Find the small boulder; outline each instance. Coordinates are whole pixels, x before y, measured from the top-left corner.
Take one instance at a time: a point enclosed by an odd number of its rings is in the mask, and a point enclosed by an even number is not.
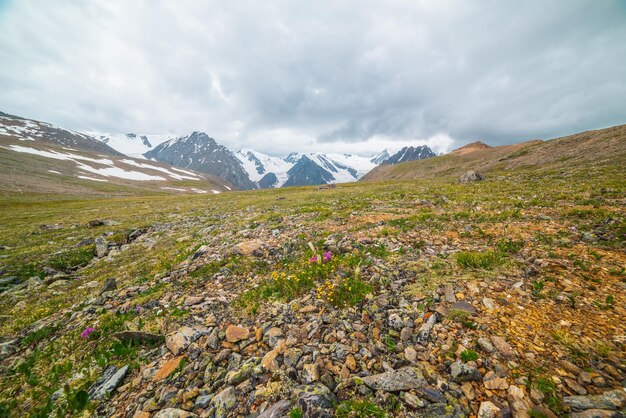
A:
[[[461,363],[460,361],[456,361],[450,366],[451,378],[453,382],[459,383],[471,381],[478,381],[482,380],[482,375],[475,366],[468,364]]]
[[[479,173],[475,171],[469,171],[459,177],[458,180],[459,183],[465,183],[479,181],[485,180],[485,177]]]
[[[99,400],[109,395],[119,386],[126,374],[130,366],[125,366],[119,369],[115,366],[109,366],[98,380],[89,388],[88,392],[90,396],[90,399]]]

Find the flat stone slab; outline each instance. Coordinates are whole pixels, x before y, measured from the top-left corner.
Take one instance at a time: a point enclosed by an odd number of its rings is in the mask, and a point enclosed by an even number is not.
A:
[[[428,384],[421,371],[414,367],[406,367],[404,368],[362,378],[363,383],[369,387],[376,390],[380,389],[389,392],[405,391],[424,387],[428,385]]]
[[[90,398],[96,400],[104,398],[115,390],[123,380],[130,366],[125,366],[119,369],[114,366],[109,366],[98,380],[90,387],[88,391]]]

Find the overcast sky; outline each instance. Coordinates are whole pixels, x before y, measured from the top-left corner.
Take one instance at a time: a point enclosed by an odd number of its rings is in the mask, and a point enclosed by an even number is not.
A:
[[[370,1],[222,1],[0,0],[0,111],[42,120],[79,131],[159,133],[179,134],[200,129],[231,148],[248,147],[279,155],[294,151],[348,152],[367,154],[409,143],[426,143],[441,152],[478,139],[494,145],[555,136],[626,123],[626,1],[544,1],[448,1],[444,0]]]

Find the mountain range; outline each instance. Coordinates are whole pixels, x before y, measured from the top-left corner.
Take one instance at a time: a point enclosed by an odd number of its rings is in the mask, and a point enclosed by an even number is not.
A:
[[[195,131],[189,134],[180,136],[128,133],[124,134],[91,132],[81,133],[57,127],[50,124],[7,114],[0,112],[0,134],[5,141],[4,153],[9,150],[37,156],[66,161],[76,161],[80,169],[72,168],[71,173],[62,170],[51,168],[51,172],[64,172],[78,178],[102,183],[116,181],[145,182],[167,180],[208,180],[214,185],[210,190],[223,191],[233,187],[243,190],[330,184],[357,181],[379,165],[397,164],[412,160],[429,158],[436,155],[426,146],[406,147],[392,155],[386,150],[368,157],[353,154],[292,152],[284,158],[273,156],[248,148],[233,151],[203,132]],[[171,169],[168,176],[158,176],[153,172],[164,171],[166,167],[174,167],[186,174],[182,178]],[[194,190],[181,187],[164,186],[159,189],[180,192]],[[24,140],[32,143],[32,149],[21,144]],[[98,167],[87,168],[86,161]],[[69,156],[68,149],[80,156]]]
[[[437,155],[426,146],[406,147],[391,156],[387,150],[369,157],[352,154],[302,153],[293,152],[283,158],[268,155],[252,149],[245,148],[235,152],[220,144],[204,132],[195,131],[190,134],[172,138],[163,142],[165,136],[128,134],[122,135],[95,135],[96,139],[111,145],[124,154],[140,156],[181,168],[193,170],[213,175],[223,179],[243,190],[296,186],[317,185],[356,181],[380,164],[394,164],[415,159],[428,158]],[[159,143],[155,148],[151,143]]]

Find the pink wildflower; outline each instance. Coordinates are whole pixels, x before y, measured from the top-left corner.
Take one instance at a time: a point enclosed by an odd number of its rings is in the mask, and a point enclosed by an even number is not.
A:
[[[316,255],[312,257],[309,260],[309,262],[313,263],[318,261],[318,256]]]
[[[330,261],[331,257],[332,257],[332,253],[329,251],[327,251],[323,253],[323,258],[324,262],[326,262]]]
[[[94,332],[96,330],[92,327],[87,327],[81,334],[81,338],[87,339],[88,337],[89,339],[90,334]]]

